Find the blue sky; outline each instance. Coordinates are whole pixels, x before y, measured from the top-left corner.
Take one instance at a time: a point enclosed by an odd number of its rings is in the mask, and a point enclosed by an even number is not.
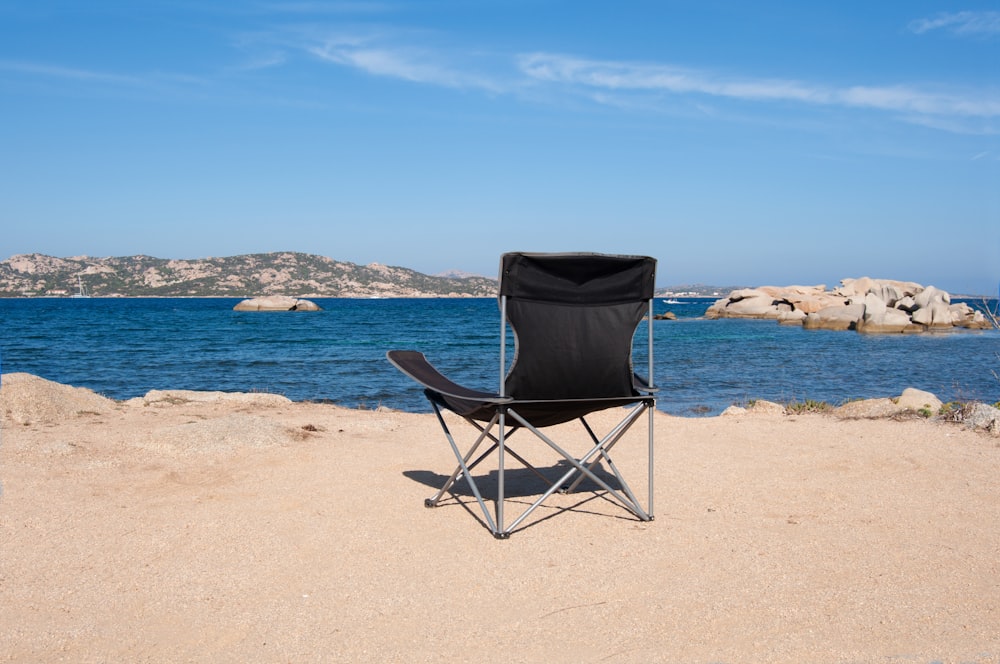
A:
[[[915,281],[959,293],[995,293],[1000,279],[1000,5],[994,2],[824,1],[820,2],[419,0],[411,2],[268,1],[6,0],[0,8],[0,259],[19,253],[187,258],[289,250],[322,254],[339,260],[407,266],[431,274],[454,269],[493,276],[503,250],[647,253],[660,259],[659,284],[828,284],[859,275]]]

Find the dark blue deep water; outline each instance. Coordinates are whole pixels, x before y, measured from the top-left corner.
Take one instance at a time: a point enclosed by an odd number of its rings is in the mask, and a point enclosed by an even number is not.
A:
[[[237,299],[92,299],[0,299],[0,372],[27,372],[62,383],[86,387],[118,400],[140,396],[152,389],[177,389],[275,392],[296,400],[325,400],[351,407],[386,407],[421,412],[428,409],[419,387],[384,360],[387,349],[420,349],[446,375],[471,387],[495,390],[499,380],[499,315],[495,299],[314,299],[324,310],[316,313],[251,313],[231,311]],[[684,299],[679,305],[656,300],[657,312],[671,310],[680,317],[675,321],[654,321],[655,379],[661,389],[659,409],[678,415],[713,415],[734,403],[763,398],[780,402],[815,400],[838,404],[852,398],[896,396],[908,385],[930,391],[944,400],[1000,401],[1000,333],[963,331],[944,334],[872,336],[848,332],[808,331],[767,321],[705,320],[700,318],[711,300]],[[637,366],[645,373],[645,325],[637,334]]]

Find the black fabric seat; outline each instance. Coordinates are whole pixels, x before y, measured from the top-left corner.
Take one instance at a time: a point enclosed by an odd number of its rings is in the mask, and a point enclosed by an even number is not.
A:
[[[432,366],[421,352],[395,349],[386,355],[392,364],[425,387],[425,393],[460,464],[442,488],[425,504],[435,507],[458,479],[465,478],[482,509],[485,524],[497,538],[507,538],[545,499],[557,490],[572,490],[588,478],[642,521],[652,520],[653,488],[652,484],[654,388],[651,381],[637,376],[632,367],[632,345],[636,330],[645,317],[648,322],[648,376],[653,376],[652,307],[656,261],[650,257],[578,253],[556,254],[512,253],[502,255],[499,283],[499,303],[501,311],[499,389],[495,392],[473,389],[454,383]],[[569,468],[555,483],[547,480],[548,490],[508,526],[504,523],[505,454],[509,454],[544,479],[543,475],[509,447],[507,438],[523,427],[558,453]],[[610,458],[610,451],[644,412],[648,417],[649,502],[644,510]],[[590,439],[587,452],[578,458],[553,441],[542,429],[580,419]],[[494,521],[471,470],[494,451],[498,452],[496,517]],[[443,410],[454,412],[480,431],[470,451],[462,455],[442,414]],[[602,438],[598,438],[583,417],[597,410],[628,406],[624,419]],[[507,323],[515,334],[515,353],[510,368],[506,371]],[[615,486],[593,470],[602,461],[611,469]],[[492,443],[480,457],[470,460],[487,439]]]

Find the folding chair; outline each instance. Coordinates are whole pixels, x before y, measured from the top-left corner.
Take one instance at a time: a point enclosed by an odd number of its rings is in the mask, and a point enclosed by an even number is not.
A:
[[[418,351],[394,350],[387,353],[388,360],[405,374],[421,384],[459,464],[441,488],[425,505],[434,508],[457,481],[464,478],[482,511],[486,525],[496,538],[505,539],[555,492],[573,492],[583,480],[590,480],[606,495],[644,522],[653,520],[653,417],[654,413],[652,307],[656,260],[648,257],[577,253],[509,253],[502,255],[499,285],[499,306],[501,311],[499,392],[473,390],[448,380]],[[648,502],[645,510],[611,459],[611,450],[644,413],[648,416]],[[548,488],[508,525],[504,518],[506,459],[508,454],[548,483]],[[508,445],[508,440],[519,428],[529,431],[559,455],[566,471],[552,483]],[[588,451],[577,458],[557,443],[541,429],[579,419],[589,436]],[[471,471],[496,450],[497,456],[495,520]],[[442,414],[442,409],[456,413],[479,431],[477,439],[463,455]],[[648,322],[648,380],[632,371],[632,341],[644,316]],[[591,413],[614,407],[628,407],[621,421],[600,439],[583,417]],[[506,371],[507,323],[514,332],[515,351],[511,367]],[[489,449],[472,459],[487,440]],[[612,473],[597,470],[602,461]]]

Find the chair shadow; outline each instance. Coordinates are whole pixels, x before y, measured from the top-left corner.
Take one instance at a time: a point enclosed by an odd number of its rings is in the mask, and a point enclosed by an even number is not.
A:
[[[519,503],[526,507],[549,488],[551,484],[563,477],[572,466],[563,460],[550,467],[534,467],[548,482],[544,482],[533,472],[525,468],[508,469],[505,476],[505,503]],[[525,530],[539,525],[564,512],[581,512],[608,518],[629,520],[634,518],[631,512],[614,515],[589,509],[587,505],[595,500],[619,505],[607,495],[605,489],[588,477],[584,478],[570,495],[578,500],[569,506],[542,505],[546,511],[520,525],[514,532]],[[475,496],[468,483],[460,479],[453,484],[437,506],[451,505],[461,507],[485,529],[490,529],[476,506]],[[402,472],[405,477],[438,491],[444,484],[449,476],[427,470],[412,470]],[[485,501],[495,503],[498,485],[498,471],[494,469],[485,475],[473,475]],[[621,490],[617,478],[598,464],[591,471],[611,487]],[[576,473],[567,481],[571,483],[580,475]]]
[[[570,463],[561,459],[557,464],[543,467],[536,466],[535,470],[544,477],[544,481],[528,468],[506,468],[504,493],[507,499],[524,498],[541,495],[554,483],[566,474],[572,467]],[[436,491],[444,485],[449,476],[428,470],[409,470],[402,473],[405,477],[429,487]],[[498,470],[494,469],[485,474],[477,474],[473,469],[472,474],[484,498],[495,498],[498,490]],[[613,488],[617,489],[621,488],[616,477],[599,463],[591,469],[594,474]],[[572,493],[599,493],[605,490],[590,478],[585,476]],[[464,479],[460,479],[453,484],[448,493],[461,497],[475,497],[469,485]],[[571,483],[580,475],[577,471],[567,482]]]

